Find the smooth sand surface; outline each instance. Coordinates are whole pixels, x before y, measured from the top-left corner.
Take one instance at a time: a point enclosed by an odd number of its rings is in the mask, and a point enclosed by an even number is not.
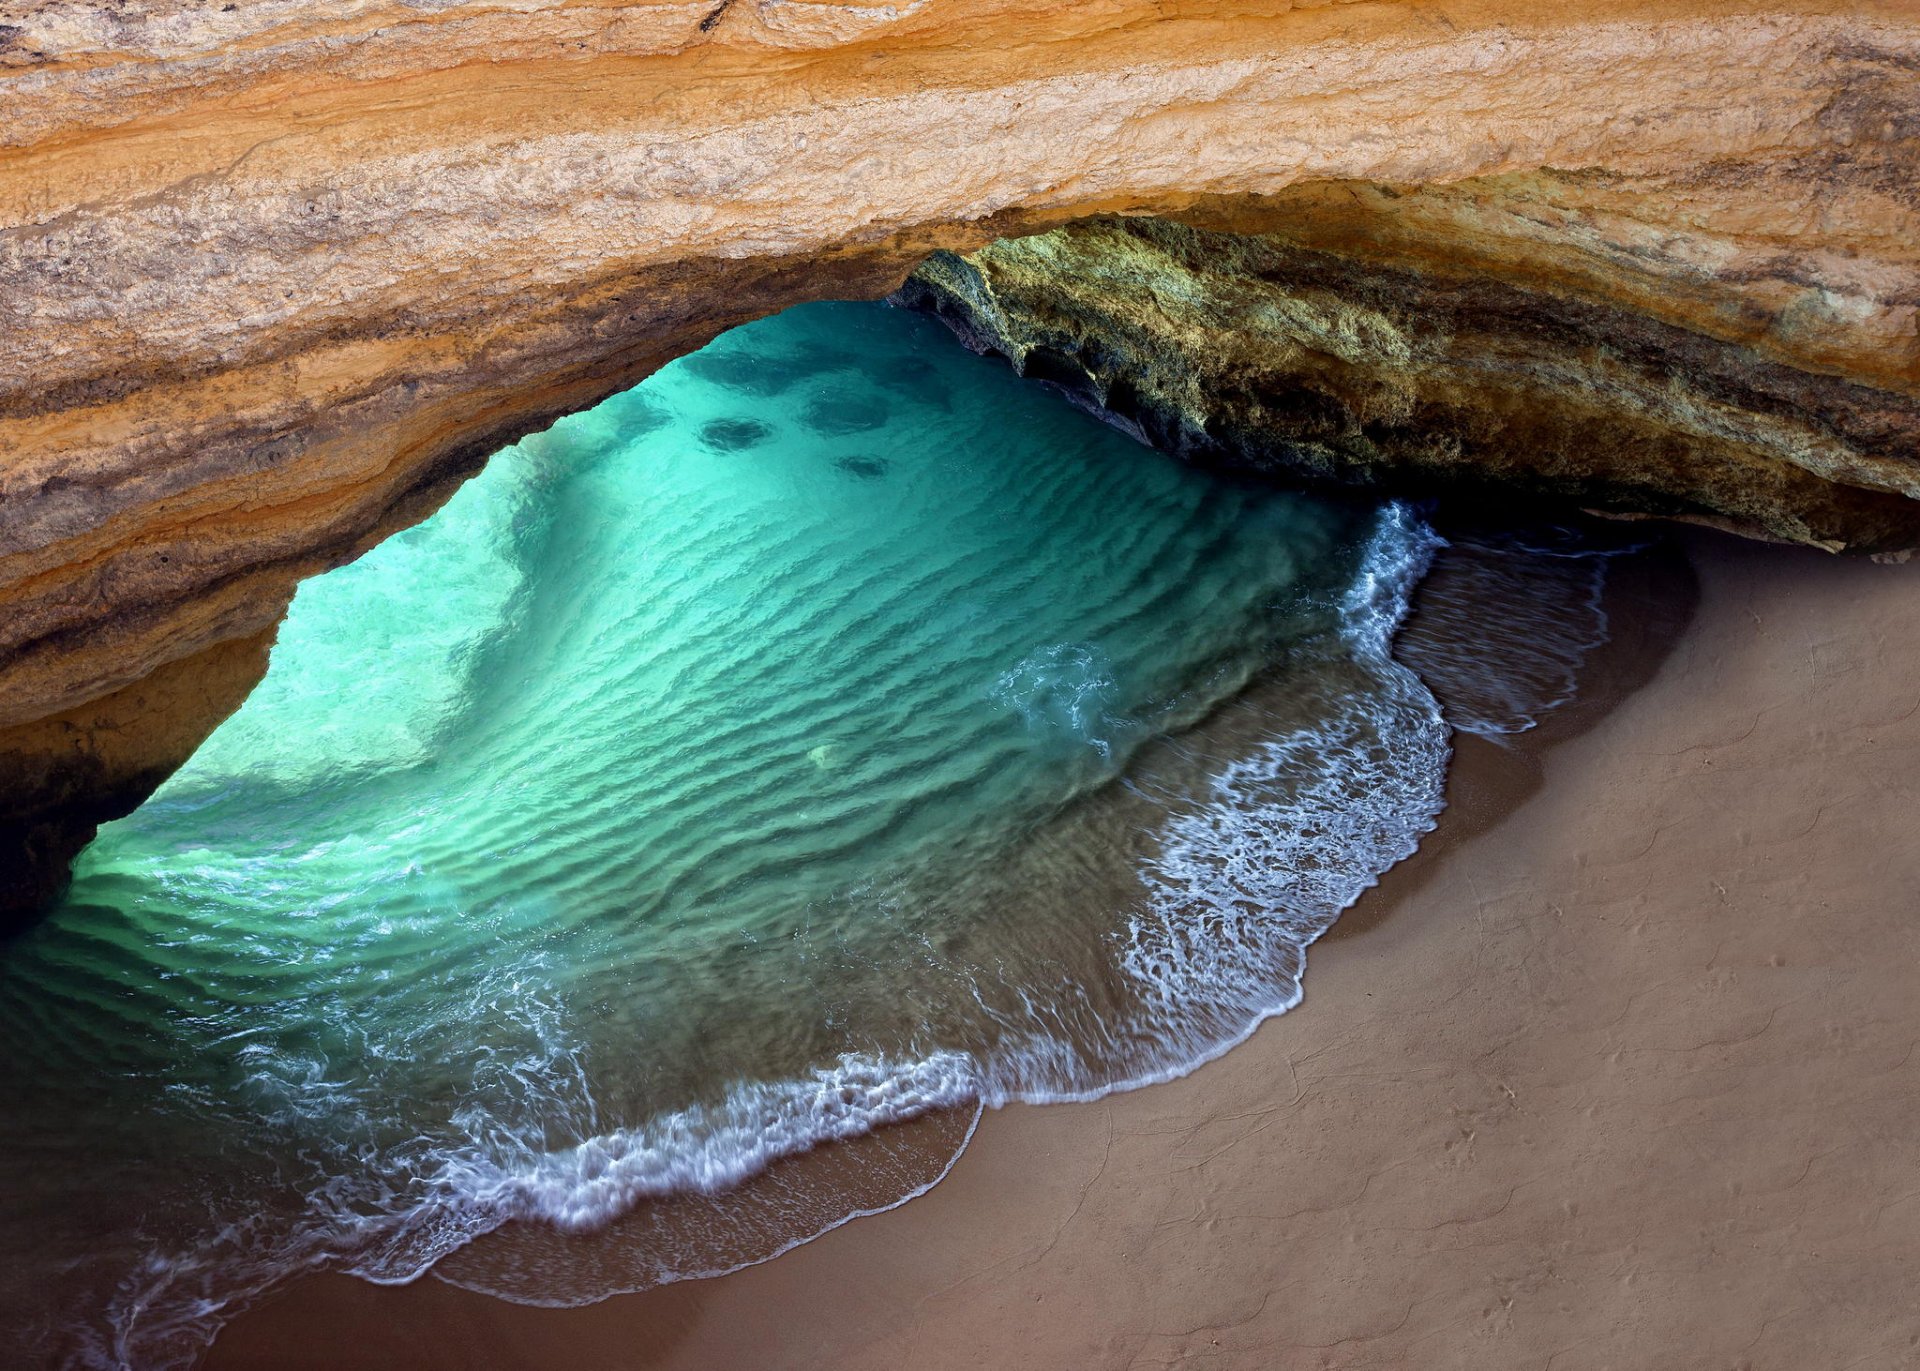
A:
[[[1484,747],[1463,756],[1450,840],[1400,869],[1311,954],[1304,1005],[1190,1078],[1084,1106],[1009,1109],[990,1115],[948,1179],[923,1199],[847,1226],[764,1266],[568,1311],[522,1309],[428,1280],[384,1290],[339,1277],[310,1280],[229,1327],[209,1359],[214,1368],[1048,1368],[1792,1368],[1920,1366],[1920,648],[1920,566],[1887,567],[1699,535],[1687,540],[1700,596],[1691,622],[1665,651],[1641,654],[1652,679],[1531,762]]]

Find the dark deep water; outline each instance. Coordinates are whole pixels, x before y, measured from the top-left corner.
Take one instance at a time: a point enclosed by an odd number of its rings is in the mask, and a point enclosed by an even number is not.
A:
[[[874,305],[815,305],[737,330],[629,392],[502,453],[434,519],[301,590],[263,687],[176,778],[86,853],[66,908],[0,953],[1,1317],[25,1364],[184,1365],[232,1310],[288,1273],[329,1267],[387,1281],[437,1273],[512,1298],[567,1304],[763,1257],[847,1216],[847,1196],[732,1188],[820,1142],[855,1139],[872,1200],[891,1202],[938,1177],[888,1126],[923,1117],[956,1120],[936,1150],[949,1157],[981,1105],[1084,1096],[1182,1073],[1297,1001],[1305,947],[1436,821],[1452,724],[1497,736],[1571,692],[1580,657],[1600,633],[1599,560],[1577,546],[1469,545],[1463,606],[1563,578],[1561,634],[1503,628],[1420,647],[1431,668],[1478,680],[1450,720],[1389,642],[1438,540],[1408,508],[1359,506],[1187,470],[953,344],[935,323]],[[687,1196],[695,1219],[633,1227],[637,1211]]]

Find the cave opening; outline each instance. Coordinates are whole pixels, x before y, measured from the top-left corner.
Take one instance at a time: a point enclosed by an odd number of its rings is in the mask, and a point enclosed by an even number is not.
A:
[[[1482,714],[1451,716],[1389,646],[1439,539],[1414,509],[1194,468],[1087,415],[1087,396],[959,347],[935,318],[882,304],[810,304],[735,330],[634,387],[504,449],[435,516],[300,590],[262,685],[155,796],[83,855],[65,906],[8,950],[0,976],[0,1046],[14,1063],[3,1144],[56,1219],[30,1236],[70,1262],[68,1341],[121,1337],[151,1362],[191,1358],[223,1318],[292,1272],[328,1266],[382,1281],[434,1274],[514,1300],[568,1304],[754,1260],[937,1180],[985,1105],[1087,1096],[1184,1072],[1297,1000],[1306,948],[1439,814],[1451,725],[1499,735],[1548,705],[1598,629],[1593,558],[1559,556],[1567,636],[1499,642],[1499,671],[1428,630],[1428,673],[1481,680]],[[130,1184],[109,1202],[141,1217],[103,1243],[100,1187],[53,1164],[79,1138]],[[1483,583],[1454,612],[1474,619]]]

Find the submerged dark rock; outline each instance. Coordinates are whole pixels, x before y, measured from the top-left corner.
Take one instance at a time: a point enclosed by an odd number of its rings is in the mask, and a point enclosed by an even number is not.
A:
[[[807,426],[823,436],[839,436],[877,429],[885,423],[889,412],[886,403],[871,395],[830,392],[811,401],[803,412],[802,419]]]
[[[702,444],[713,450],[725,452],[745,450],[764,443],[773,436],[773,427],[763,422],[749,418],[732,418],[712,421],[701,428],[700,437]]]
[[[885,477],[892,465],[885,459],[866,455],[846,455],[835,460],[834,465],[838,470],[857,479],[868,480],[877,480]]]

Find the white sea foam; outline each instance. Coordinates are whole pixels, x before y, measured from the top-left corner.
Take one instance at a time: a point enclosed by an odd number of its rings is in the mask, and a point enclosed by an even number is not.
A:
[[[1006,1096],[1030,1100],[1081,1099],[1181,1076],[1243,1041],[1263,1021],[1298,1004],[1306,949],[1389,868],[1413,852],[1440,812],[1449,745],[1437,703],[1417,678],[1391,658],[1392,638],[1408,612],[1412,592],[1442,542],[1406,505],[1386,506],[1342,607],[1342,628],[1353,654],[1372,678],[1369,691],[1328,702],[1318,723],[1268,740],[1217,771],[1205,803],[1170,816],[1141,875],[1147,894],[1128,927],[1121,965],[1137,985],[1145,1010],[1137,1024],[1113,1026],[1135,1052],[1125,1071],[1104,1081],[1071,1080],[1057,1051],[1028,1044]]]
[[[1110,660],[1098,644],[1063,641],[1038,648],[996,680],[989,694],[997,703],[1020,715],[1028,729],[1060,731],[1092,746],[1104,756],[1112,755],[1107,710],[1115,687]]]
[[[715,1193],[737,1185],[779,1160],[830,1142],[850,1140],[938,1109],[973,1103],[979,1095],[978,1072],[967,1053],[939,1052],[919,1060],[893,1060],[850,1053],[798,1080],[741,1083],[714,1106],[699,1105],[658,1117],[637,1128],[612,1130],[566,1149],[525,1158],[516,1165],[470,1155],[449,1157],[439,1182],[494,1218],[539,1219],[569,1230],[597,1228],[631,1209],[640,1200],[690,1192]]]
[[[451,1122],[456,1140],[379,1142],[379,1089],[351,1088],[331,1077],[329,1063],[254,1044],[241,1050],[250,1067],[245,1095],[263,1123],[312,1133],[315,1120],[325,1120],[335,1146],[315,1157],[304,1218],[288,1226],[254,1214],[234,1221],[186,1251],[157,1253],[124,1280],[111,1305],[105,1338],[91,1328],[77,1328],[73,1360],[85,1366],[161,1371],[191,1365],[220,1326],[271,1286],[299,1272],[337,1268],[377,1284],[404,1284],[420,1277],[450,1253],[514,1220],[545,1223],[572,1233],[602,1227],[646,1199],[727,1191],[786,1158],[942,1109],[977,1106],[982,1094],[975,1060],[955,1051],[906,1060],[850,1053],[795,1080],[736,1083],[716,1101],[661,1114],[638,1126],[594,1131],[572,1146],[549,1150],[541,1140],[572,1122],[589,1128],[598,1115],[568,1018],[536,961],[500,968],[473,995],[472,1014],[516,1030],[466,1062],[474,1094]],[[405,1049],[400,1042],[361,1043],[363,1056],[378,1061]],[[790,1238],[781,1251],[855,1216],[848,1213]],[[704,1268],[657,1272],[649,1282],[721,1273]],[[945,1175],[945,1169],[899,1197],[902,1203]]]

